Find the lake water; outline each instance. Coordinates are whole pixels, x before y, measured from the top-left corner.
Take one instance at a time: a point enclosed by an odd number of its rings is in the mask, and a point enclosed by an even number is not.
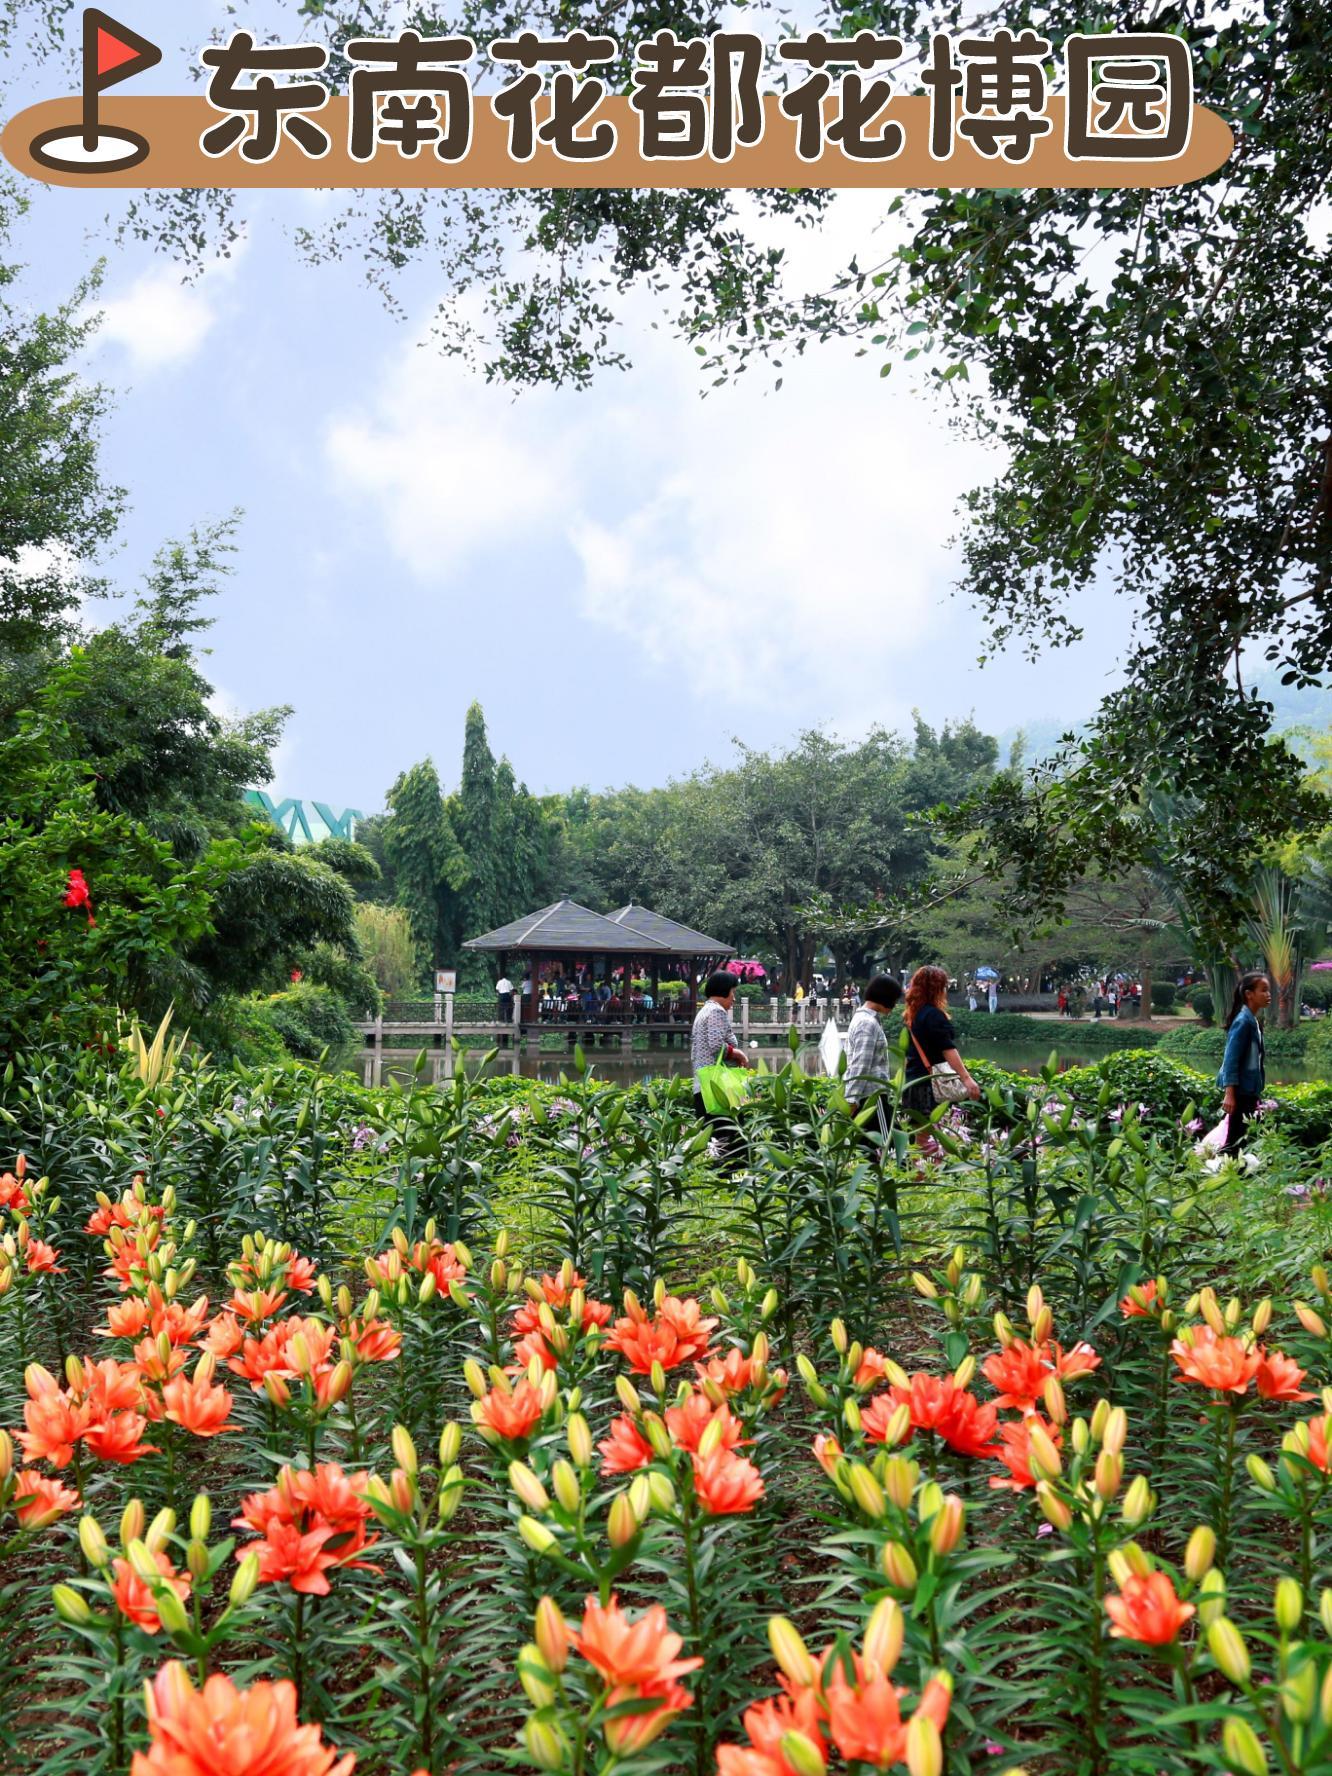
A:
[[[1059,1044],[1055,1028],[1049,1044],[968,1039],[965,1055],[1020,1073],[1036,1073],[1046,1064],[1052,1048],[1057,1048],[1059,1069],[1090,1064],[1112,1051]],[[613,1051],[589,1051],[587,1058],[599,1078],[626,1086],[650,1079],[673,1077],[690,1073],[688,1051],[677,1048],[625,1056]],[[532,1054],[502,1051],[492,1064],[492,1072],[504,1072],[553,1084],[572,1066],[572,1056],[558,1053]],[[1269,1083],[1282,1084],[1327,1077],[1324,1070],[1308,1063],[1274,1062],[1269,1069]],[[410,1077],[414,1052],[385,1051],[384,1076],[404,1080]],[[798,1061],[806,1072],[816,1075],[822,1071],[816,1044],[808,1044],[799,1052]],[[442,1050],[430,1054],[430,1072],[449,1077],[448,1055]],[[766,1051],[770,1068],[785,1064],[787,1050],[774,1046]],[[358,1057],[351,1067],[365,1076],[368,1064]]]

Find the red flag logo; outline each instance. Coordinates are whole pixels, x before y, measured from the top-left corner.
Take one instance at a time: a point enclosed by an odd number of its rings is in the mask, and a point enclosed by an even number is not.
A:
[[[155,65],[161,60],[161,50],[141,35],[95,8],[86,8],[84,14],[84,70],[85,88],[90,85],[98,91]]]

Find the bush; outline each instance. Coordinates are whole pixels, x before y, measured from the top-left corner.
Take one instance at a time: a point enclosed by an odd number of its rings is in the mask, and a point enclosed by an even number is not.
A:
[[[1176,988],[1173,982],[1165,981],[1153,981],[1151,987],[1151,1001],[1154,1011],[1169,1012],[1176,1002]]]
[[[194,1019],[189,1032],[193,1042],[216,1062],[256,1066],[284,1062],[288,1057],[288,1050],[273,1018],[269,1004],[263,999],[221,995],[209,1008],[204,1017]]]
[[[1215,1004],[1213,996],[1209,988],[1205,986],[1199,986],[1190,990],[1186,1000],[1204,1024],[1212,1024],[1215,1017]]]
[[[259,1002],[267,1007],[271,1022],[289,1053],[301,1059],[318,1059],[325,1049],[337,1052],[351,1047],[356,1042],[356,1033],[342,1000],[330,988],[302,981],[284,992]]]
[[[1297,997],[1300,1003],[1326,1011],[1332,1011],[1332,974],[1322,973],[1316,975],[1307,975],[1301,983]]]

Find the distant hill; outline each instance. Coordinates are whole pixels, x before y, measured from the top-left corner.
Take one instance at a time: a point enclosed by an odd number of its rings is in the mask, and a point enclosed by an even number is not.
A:
[[[1274,729],[1280,733],[1297,728],[1320,730],[1332,728],[1332,688],[1300,690],[1279,685],[1274,674],[1260,674],[1254,682],[1257,689],[1274,707]],[[1023,762],[1031,763],[1051,752],[1069,728],[1069,722],[1036,720],[1019,727],[1011,727],[998,736],[1000,760],[1006,763],[1012,747],[1021,735],[1023,741]],[[1078,733],[1085,723],[1073,728]]]

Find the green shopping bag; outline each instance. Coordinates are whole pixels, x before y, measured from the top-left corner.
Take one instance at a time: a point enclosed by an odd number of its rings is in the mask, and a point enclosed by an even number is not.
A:
[[[736,1108],[742,1103],[748,1092],[749,1076],[746,1069],[718,1064],[700,1068],[696,1076],[705,1109],[712,1114],[725,1113]]]

